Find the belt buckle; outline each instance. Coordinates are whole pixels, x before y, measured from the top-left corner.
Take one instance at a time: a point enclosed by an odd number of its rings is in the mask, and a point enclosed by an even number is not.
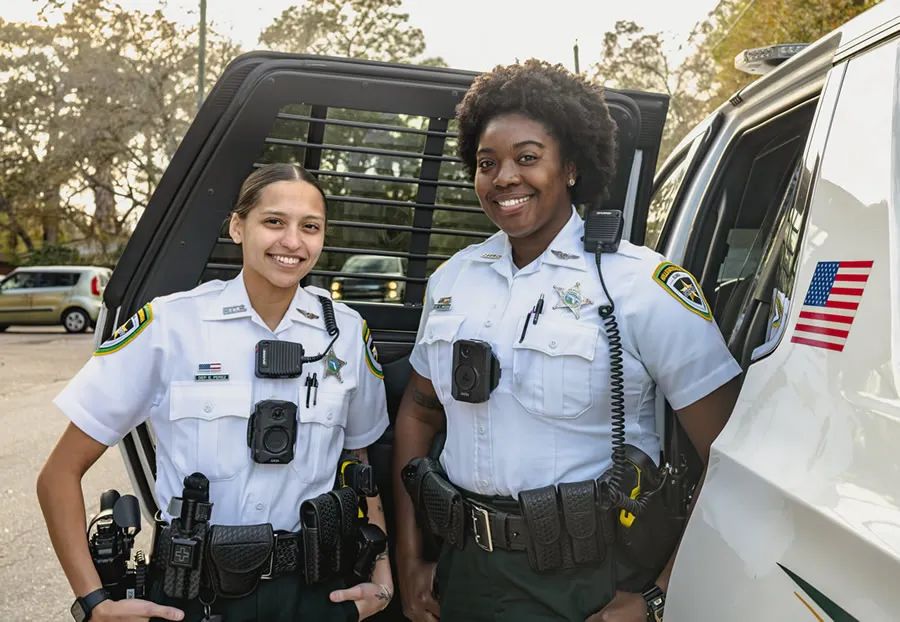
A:
[[[471,514],[473,522],[473,533],[476,544],[482,549],[487,552],[494,551],[488,510],[475,504],[470,501],[472,505]]]
[[[269,562],[268,569],[265,573],[261,575],[260,580],[268,580],[273,579],[274,565],[277,549],[277,545],[279,533],[275,532],[273,534],[273,543],[272,552],[270,556]]]

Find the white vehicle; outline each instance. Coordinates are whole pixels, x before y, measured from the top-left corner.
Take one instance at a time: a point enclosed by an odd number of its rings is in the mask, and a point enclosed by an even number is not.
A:
[[[686,138],[653,180],[668,99],[664,95],[609,90],[607,99],[619,128],[619,165],[609,204],[625,212],[624,238],[655,247],[698,277],[729,347],[746,372],[737,408],[713,449],[707,478],[679,550],[666,605],[666,622],[883,621],[900,619],[900,461],[895,457],[900,443],[900,224],[898,220],[900,133],[900,0],[886,1],[812,45],[758,50],[737,59],[756,73],[778,64],[723,105]],[[368,322],[383,365],[389,412],[393,421],[410,369],[408,362],[428,276],[449,254],[493,232],[454,154],[453,110],[477,74],[458,70],[256,52],[235,59],[211,91],[154,194],[107,287],[96,337],[99,342],[152,297],[190,288],[202,281],[235,275],[240,268],[239,252],[220,229],[241,180],[259,161],[299,161],[323,180],[329,203],[328,265],[343,265],[347,256],[370,254],[405,258],[401,302],[348,301]],[[146,518],[156,514],[154,432],[142,423],[119,445]],[[369,451],[389,521],[393,516],[390,467],[394,430],[390,428]],[[671,440],[683,435],[660,399],[660,426]],[[685,455],[690,473],[699,472],[688,448],[670,452],[668,442],[664,460]],[[346,272],[317,268],[311,277],[334,281]],[[398,598],[384,619],[402,620]],[[375,130],[383,141],[361,144]]]
[[[657,177],[650,219],[665,223],[652,229],[659,250],[696,273],[727,342],[745,371],[740,397],[730,422],[712,447],[709,472],[679,550],[666,604],[666,622],[831,620],[876,622],[900,619],[900,460],[896,457],[900,439],[900,306],[900,172],[897,168],[900,144],[900,2],[888,0],[783,62],[724,104],[680,144]],[[783,49],[760,50],[758,55],[778,55]]]

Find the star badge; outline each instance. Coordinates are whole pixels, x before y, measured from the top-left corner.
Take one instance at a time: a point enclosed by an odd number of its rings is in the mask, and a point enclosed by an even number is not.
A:
[[[346,362],[338,358],[332,345],[325,357],[325,371],[323,379],[329,376],[335,376],[342,384],[341,370],[344,365],[346,365]]]
[[[560,297],[560,301],[552,309],[567,308],[571,310],[577,319],[580,319],[580,308],[593,302],[581,293],[579,281],[572,287],[567,289],[559,286],[553,286],[556,292]]]

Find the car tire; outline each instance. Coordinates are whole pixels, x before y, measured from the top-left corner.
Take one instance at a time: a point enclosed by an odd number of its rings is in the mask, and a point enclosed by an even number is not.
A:
[[[90,324],[90,319],[87,313],[83,309],[74,308],[66,311],[62,317],[62,324],[68,333],[81,333],[86,331]]]

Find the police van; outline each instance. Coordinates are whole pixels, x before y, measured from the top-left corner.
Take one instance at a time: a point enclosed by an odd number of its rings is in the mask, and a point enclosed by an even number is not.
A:
[[[656,248],[697,275],[729,347],[745,371],[740,399],[729,423],[713,447],[709,473],[678,554],[667,602],[667,621],[897,620],[894,580],[900,572],[900,482],[892,439],[900,439],[900,406],[893,353],[900,340],[900,296],[890,277],[900,230],[894,207],[900,188],[894,169],[899,137],[900,0],[880,4],[812,45],[757,49],[737,62],[765,75],[735,95],[693,130],[655,174],[668,98],[659,94],[610,90],[606,98],[619,129],[619,168],[606,206],[624,210],[624,238]],[[329,198],[329,223],[322,259],[306,281],[332,291],[353,256],[400,258],[403,272],[353,274],[354,278],[398,284],[396,297],[379,300],[342,291],[340,300],[358,310],[370,325],[384,370],[389,413],[393,422],[410,370],[409,361],[428,276],[453,253],[494,233],[456,156],[454,109],[477,74],[458,70],[255,51],[233,60],[211,91],[169,165],[106,288],[96,339],[99,344],[148,300],[218,278],[233,278],[240,270],[240,253],[223,228],[243,178],[256,166],[277,160],[299,163],[319,177]],[[119,445],[145,517],[156,515],[154,430],[143,423]],[[659,424],[667,439],[661,460],[698,475],[697,460],[670,409],[659,399]],[[370,451],[389,526],[393,521],[391,466],[393,431],[391,427]],[[399,597],[376,620],[402,620]]]

